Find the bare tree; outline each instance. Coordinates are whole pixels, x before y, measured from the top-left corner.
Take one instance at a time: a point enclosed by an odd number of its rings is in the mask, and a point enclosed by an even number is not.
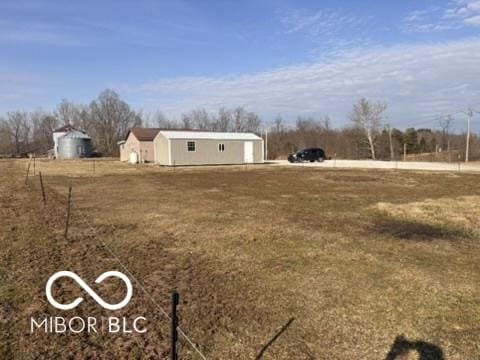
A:
[[[450,144],[449,135],[451,126],[453,122],[453,118],[451,114],[446,116],[439,116],[438,118],[439,124],[442,130],[442,135],[441,146],[444,150],[446,147],[448,152],[450,149]]]
[[[246,115],[245,122],[244,131],[251,132],[258,132],[261,126],[261,120],[259,116],[256,113],[252,112],[248,112]]]
[[[232,126],[232,112],[224,107],[221,107],[218,112],[218,116],[214,119],[213,124],[213,130],[221,131],[225,132],[230,130]]]
[[[30,114],[30,118],[32,123],[33,129],[33,140],[34,146],[36,150],[42,153],[46,153],[49,149],[53,148],[53,140],[52,135],[53,131],[57,128],[59,124],[58,119],[50,114],[46,113],[41,110],[36,110]]]
[[[0,154],[6,154],[11,152],[11,136],[10,129],[8,125],[6,120],[2,118],[0,118]]]
[[[29,148],[30,142],[31,132],[32,128],[29,115],[27,114],[24,118],[21,125],[21,130],[23,141],[23,152],[26,153],[31,150],[33,150]]]
[[[390,156],[390,160],[394,160],[395,158],[394,147],[393,145],[392,128],[390,124],[385,124],[385,130],[386,130],[388,134],[389,146]]]
[[[92,118],[89,113],[90,109],[84,105],[78,105],[65,99],[63,99],[54,112],[54,116],[55,116],[59,125],[70,125],[78,129],[88,132],[92,129]]]
[[[7,120],[6,125],[15,146],[15,153],[19,155],[21,147],[22,143],[23,143],[25,151],[25,143],[28,143],[29,128],[28,121],[29,121],[27,113],[22,111],[15,111],[7,113]]]
[[[261,120],[259,116],[253,112],[248,112],[242,107],[238,107],[229,113],[231,114],[230,121],[230,125],[229,127],[231,131],[238,132],[258,132],[260,128],[261,124]]]
[[[191,119],[192,125],[194,129],[205,130],[210,130],[212,126],[210,118],[210,116],[204,108],[198,108],[196,109],[191,111],[189,117]]]
[[[188,130],[193,129],[193,122],[190,116],[190,114],[182,114],[181,123],[181,128],[186,129]]]
[[[90,108],[88,106],[82,105],[78,107],[78,116],[76,120],[77,121],[73,123],[73,126],[88,133],[89,133],[94,130],[94,126],[93,119],[90,112]]]
[[[283,152],[289,152],[287,144],[287,138],[286,133],[287,129],[283,119],[279,114],[275,119],[273,123],[269,128],[269,156],[275,159],[282,155],[287,155]]]
[[[327,132],[331,130],[331,121],[329,116],[327,115],[321,120],[322,126],[323,126],[325,131]]]
[[[79,110],[77,106],[71,102],[63,98],[61,102],[57,108],[54,112],[55,117],[56,117],[61,125],[70,125],[75,126],[74,124],[79,123]]]
[[[167,129],[171,129],[180,128],[180,125],[174,119],[170,119],[166,117],[164,113],[161,111],[156,111],[152,118],[152,123],[157,125],[156,126],[159,128]]]
[[[107,89],[100,94],[97,100],[91,102],[90,107],[90,114],[93,125],[97,148],[99,151],[107,155],[116,155],[118,151],[117,141],[123,138],[129,129],[136,126],[140,126],[142,122],[139,114],[132,110],[126,102],[122,101],[114,91]]]
[[[376,138],[380,130],[383,118],[383,114],[387,108],[386,104],[381,102],[371,103],[365,98],[361,98],[357,104],[355,104],[352,112],[350,118],[356,128],[362,131],[369,148],[372,159],[376,159],[375,150],[375,144]]]
[[[153,123],[155,123],[158,128],[166,128],[168,123],[168,119],[167,118],[164,114],[163,112],[158,110],[155,113],[153,116]]]
[[[244,130],[244,125],[245,121],[246,113],[245,109],[241,107],[238,107],[233,110],[232,115],[232,130],[236,132],[243,132]]]

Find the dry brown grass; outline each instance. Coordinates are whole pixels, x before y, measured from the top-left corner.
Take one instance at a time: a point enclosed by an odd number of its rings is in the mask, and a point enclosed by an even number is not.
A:
[[[447,359],[471,359],[480,357],[480,251],[478,234],[480,189],[477,175],[382,171],[332,170],[310,168],[224,167],[168,169],[151,166],[131,166],[111,161],[98,163],[94,177],[88,161],[57,162],[44,160],[37,164],[45,177],[48,201],[46,209],[41,204],[37,179],[23,186],[24,161],[2,161],[0,165],[0,178],[2,214],[0,244],[3,248],[0,293],[5,330],[0,348],[4,357],[21,354],[21,348],[41,351],[42,358],[63,357],[73,350],[75,358],[133,358],[166,357],[169,326],[145,295],[138,291],[126,315],[145,314],[151,319],[149,335],[132,338],[29,336],[26,321],[32,313],[53,311],[45,302],[43,288],[48,276],[66,266],[91,280],[101,272],[120,268],[99,244],[99,238],[108,244],[162,306],[167,307],[169,291],[176,287],[181,293],[181,324],[211,359],[253,359],[280,328],[293,318],[291,325],[264,353],[264,359],[385,359],[397,336],[404,335],[407,340],[419,340],[439,346]],[[61,234],[65,194],[69,185],[74,187],[72,242],[68,245],[62,245]],[[96,313],[96,304],[86,301],[84,312]],[[184,343],[182,356],[195,358]],[[70,300],[75,290],[64,295]],[[120,290],[111,289],[113,298]]]
[[[379,211],[391,217],[411,221],[415,221],[436,226],[442,226],[446,225],[461,228],[468,232],[473,232],[477,231],[480,220],[480,196],[458,196],[453,198],[449,197],[434,199],[429,199],[419,202],[414,202],[400,205],[387,203],[379,203],[375,206]]]

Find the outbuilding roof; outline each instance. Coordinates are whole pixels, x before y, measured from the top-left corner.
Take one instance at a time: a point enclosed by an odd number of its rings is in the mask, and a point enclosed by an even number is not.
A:
[[[130,133],[134,133],[133,134],[137,140],[142,141],[153,141],[156,136],[161,129],[159,128],[132,128],[127,134],[125,138],[126,140],[130,134]]]
[[[165,130],[161,130],[160,133],[168,139],[190,139],[194,140],[198,139],[227,140],[261,140],[261,138],[253,133],[246,133],[224,132],[216,132],[194,131],[179,131]]]

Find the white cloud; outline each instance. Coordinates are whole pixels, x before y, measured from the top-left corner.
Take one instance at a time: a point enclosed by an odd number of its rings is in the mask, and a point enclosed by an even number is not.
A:
[[[41,100],[45,100],[48,88],[54,81],[51,76],[47,77],[40,76],[35,74],[23,71],[17,71],[11,68],[0,68],[0,118],[9,111],[20,109],[28,110],[31,99]]]
[[[363,96],[388,102],[390,119],[397,125],[405,125],[443,113],[454,111],[480,101],[480,38],[433,45],[406,45],[352,52],[329,62],[319,62],[275,69],[258,73],[233,76],[171,78],[137,85],[118,86],[117,89],[129,97],[139,99],[146,110],[161,109],[168,114],[177,116],[193,108],[201,106],[213,111],[222,106],[244,106],[259,113],[267,120],[279,113],[291,119],[298,115],[310,115],[317,116],[329,114],[336,120],[338,125],[344,124],[353,103]]]
[[[370,40],[365,31],[366,24],[369,18],[362,18],[355,15],[338,10],[330,9],[322,9],[315,12],[308,9],[292,9],[288,11],[277,13],[285,35],[302,35],[311,41],[313,50],[309,52],[316,56],[320,54],[331,56],[350,49],[370,44]]]
[[[416,32],[435,32],[460,29],[469,26],[480,26],[480,0],[451,0],[446,7],[435,6],[431,6],[421,10],[416,10],[404,17],[401,29],[405,32],[413,33]]]
[[[480,12],[480,1],[476,0],[477,1],[472,1],[467,3],[466,8],[472,11],[475,11]]]
[[[467,24],[476,26],[480,26],[480,15],[475,16],[464,19],[466,20],[463,21]]]
[[[285,29],[286,33],[292,33],[302,31],[306,31],[314,36],[337,33],[344,30],[347,27],[355,27],[363,22],[361,19],[349,14],[342,14],[335,10],[329,9],[320,10],[312,14],[311,11],[304,9],[296,9],[288,12],[281,16],[281,22]]]
[[[74,34],[74,27],[70,26],[58,26],[53,24],[49,24],[37,22],[17,22],[2,20],[0,20],[0,43],[5,44],[27,44],[55,46],[68,46],[68,47],[85,46],[89,43],[78,34]]]

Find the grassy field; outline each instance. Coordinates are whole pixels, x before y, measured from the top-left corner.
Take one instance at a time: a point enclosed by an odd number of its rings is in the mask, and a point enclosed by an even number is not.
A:
[[[81,335],[29,334],[29,316],[60,313],[46,303],[44,288],[48,277],[58,270],[71,270],[92,282],[101,273],[110,270],[124,271],[108,248],[121,260],[159,305],[168,310],[171,289],[177,289],[181,295],[180,314],[182,328],[210,359],[397,359],[396,355],[414,348],[409,359],[451,359],[480,359],[480,175],[447,173],[254,166],[169,169],[147,166],[132,166],[112,161],[96,161],[94,175],[92,161],[36,161],[36,172],[41,171],[46,185],[47,204],[42,204],[38,175],[25,184],[26,160],[0,160],[0,358],[143,359],[168,357],[169,322],[135,282],[132,302],[120,312],[125,316],[147,316],[148,333],[133,335]],[[62,239],[68,187],[73,186],[72,225],[68,244]],[[85,295],[85,301],[70,315],[109,315]],[[122,286],[102,284],[97,291],[112,301],[123,297]],[[65,284],[57,296],[67,302],[83,294],[75,284]],[[189,345],[182,341],[181,359],[198,359]]]

